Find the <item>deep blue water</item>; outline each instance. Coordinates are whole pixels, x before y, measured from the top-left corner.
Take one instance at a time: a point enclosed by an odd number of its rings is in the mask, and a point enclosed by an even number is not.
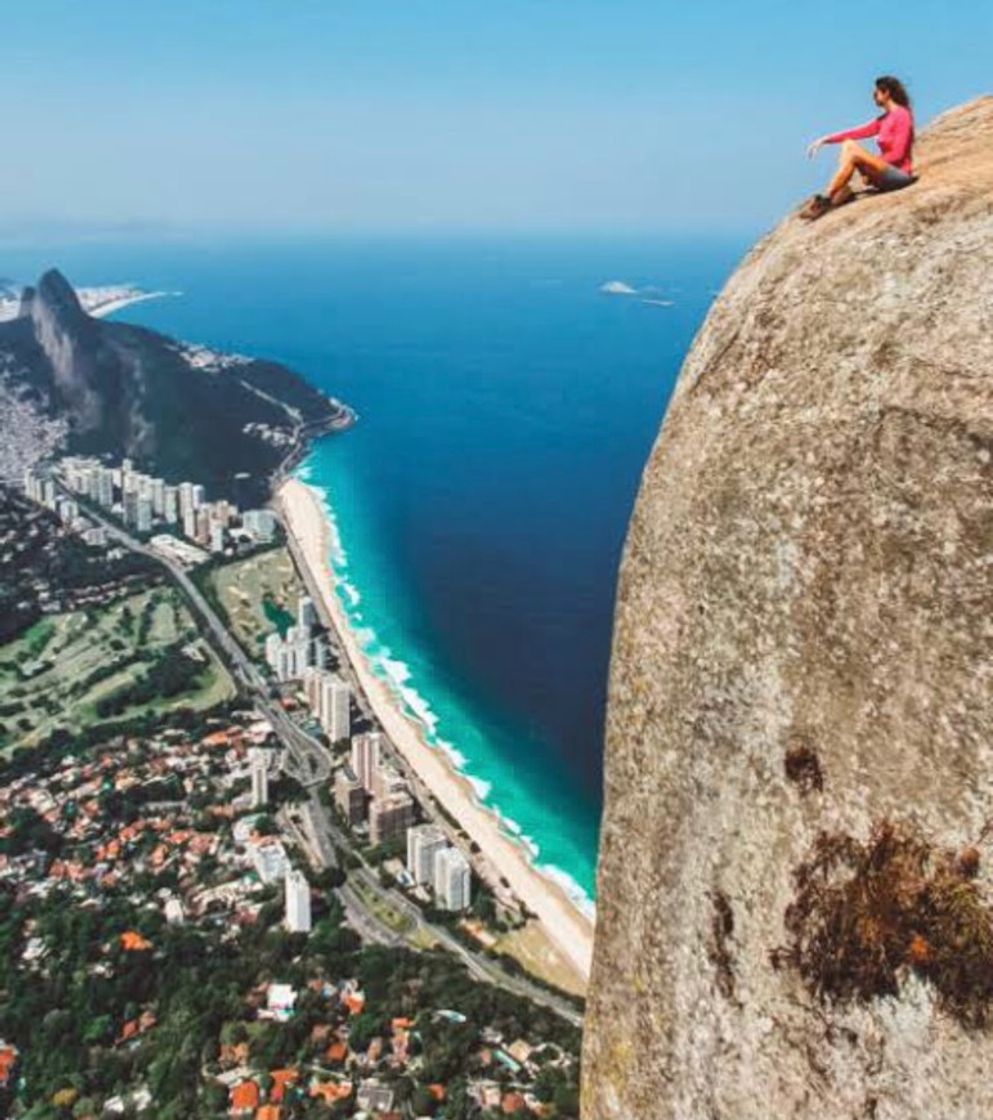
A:
[[[716,291],[745,247],[745,241],[539,240],[325,240],[239,244],[203,241],[148,245],[81,245],[56,251],[4,252],[0,272],[25,279],[54,262],[78,285],[130,281],[147,288],[181,290],[183,296],[133,306],[119,316],[209,346],[280,359],[358,410],[360,421],[349,433],[321,441],[302,470],[306,479],[326,491],[344,552],[335,559],[341,593],[371,657],[443,743],[458,754],[483,795],[537,847],[539,863],[555,868],[592,896],[600,800],[603,715],[616,570],[637,485],[682,358]],[[620,280],[671,307],[599,291],[602,282]]]

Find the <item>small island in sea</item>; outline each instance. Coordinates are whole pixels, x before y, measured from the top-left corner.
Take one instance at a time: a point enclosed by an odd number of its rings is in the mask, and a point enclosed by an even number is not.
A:
[[[314,437],[348,430],[356,416],[282,365],[216,351],[95,315],[142,294],[115,286],[85,304],[61,273],[51,271],[19,295],[16,313],[0,324],[0,418],[8,437],[0,464],[3,629],[0,633],[0,929],[8,946],[0,1011],[0,1091],[11,1116],[42,1100],[142,1115],[212,1115],[264,1107],[390,1110],[405,1099],[430,1112],[447,1099],[512,1113],[520,1102],[546,1103],[547,1116],[576,1116],[579,1030],[593,924],[500,821],[368,664],[338,602],[330,565],[330,528],[317,495],[293,473]]]

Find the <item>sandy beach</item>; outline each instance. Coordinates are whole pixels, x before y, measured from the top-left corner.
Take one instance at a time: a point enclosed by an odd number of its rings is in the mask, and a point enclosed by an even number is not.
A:
[[[90,315],[97,318],[102,318],[133,304],[180,294],[175,292],[155,291],[124,296],[99,304],[87,309]]]
[[[277,501],[287,529],[309,571],[310,583],[319,591],[324,614],[330,622],[377,719],[403,758],[445,811],[455,819],[528,909],[536,914],[546,934],[583,980],[588,979],[592,952],[593,921],[578,909],[563,888],[534,866],[525,848],[505,834],[496,815],[481,804],[468,780],[458,772],[445,753],[427,743],[422,726],[406,714],[386,683],[373,673],[352,632],[333,585],[330,557],[330,533],[320,495],[298,479],[289,479],[278,490]]]

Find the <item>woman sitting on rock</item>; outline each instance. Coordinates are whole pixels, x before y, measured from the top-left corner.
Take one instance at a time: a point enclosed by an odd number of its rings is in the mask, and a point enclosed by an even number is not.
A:
[[[911,159],[914,134],[914,126],[909,97],[903,84],[896,77],[884,76],[876,79],[873,95],[874,103],[883,110],[880,116],[864,126],[828,135],[814,141],[808,148],[808,156],[813,157],[824,144],[842,143],[839,166],[825,193],[814,195],[801,211],[800,216],[807,219],[818,218],[832,208],[851,200],[854,193],[849,182],[857,171],[867,184],[881,191],[898,190],[914,182]],[[880,154],[876,155],[864,149],[855,141],[876,135]]]

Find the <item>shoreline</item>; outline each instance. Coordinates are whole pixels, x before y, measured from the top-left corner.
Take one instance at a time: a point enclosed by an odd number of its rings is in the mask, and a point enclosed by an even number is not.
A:
[[[149,300],[182,295],[178,292],[156,291],[127,296],[123,296],[117,299],[110,300],[105,303],[97,305],[87,312],[91,317],[102,318],[131,305]]]
[[[522,840],[513,837],[505,822],[480,800],[469,777],[459,771],[446,752],[428,743],[421,725],[405,713],[387,683],[374,673],[352,630],[336,591],[331,562],[331,528],[319,493],[297,478],[283,480],[276,492],[275,501],[287,531],[319,597],[319,603],[378,721],[401,757],[439,805],[479,847],[483,857],[510,886],[511,891],[537,917],[545,934],[574,970],[583,987],[588,979],[592,954],[593,922],[577,905],[559,881],[537,868]]]

